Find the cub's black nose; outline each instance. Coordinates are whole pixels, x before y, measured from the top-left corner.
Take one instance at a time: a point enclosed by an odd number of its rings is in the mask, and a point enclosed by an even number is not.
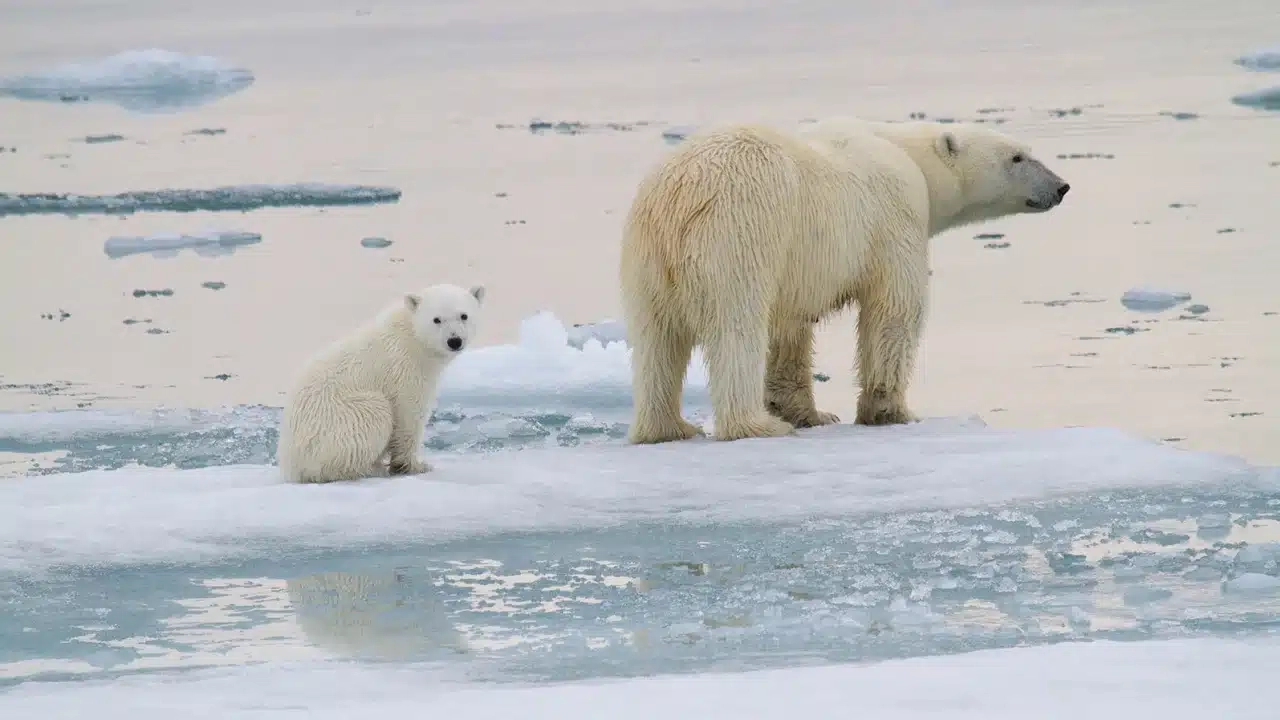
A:
[[[1060,202],[1070,190],[1070,185],[1065,183],[1057,189],[1057,194]]]
[[[457,351],[461,349],[463,345],[462,339],[458,337],[450,337],[446,342],[449,349],[453,351]]]

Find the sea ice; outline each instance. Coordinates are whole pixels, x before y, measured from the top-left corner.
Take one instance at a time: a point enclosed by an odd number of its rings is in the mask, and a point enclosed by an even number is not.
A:
[[[149,253],[159,257],[176,255],[178,251],[188,248],[194,249],[196,253],[209,256],[231,254],[237,247],[261,242],[262,238],[258,233],[228,230],[210,230],[194,234],[179,234],[169,233],[144,236],[114,236],[105,241],[103,249],[106,255],[114,259],[136,254]]]
[[[1279,86],[1238,94],[1232,98],[1232,102],[1241,106],[1264,110],[1280,111],[1280,86]]]
[[[705,439],[643,447],[608,444],[484,454],[438,454],[431,458],[437,469],[429,475],[320,487],[283,484],[275,467],[233,466],[186,471],[140,468],[47,476],[0,484],[0,570],[18,571],[70,564],[120,564],[287,554],[305,549],[362,547],[374,543],[435,542],[516,532],[598,529],[652,522],[686,526],[849,518],[905,510],[936,510],[988,503],[1058,497],[1105,487],[1109,491],[1176,486],[1252,486],[1277,480],[1237,459],[1178,450],[1111,430],[1080,428],[1026,431],[995,430],[973,421],[935,420],[887,429],[842,425],[807,430],[795,437],[723,443]]]
[[[567,341],[569,345],[579,350],[583,349],[586,343],[591,340],[597,341],[600,345],[606,347],[612,342],[626,343],[626,333],[624,323],[611,319],[592,323],[575,324],[572,328],[567,328]]]
[[[1158,312],[1170,309],[1191,299],[1191,295],[1189,292],[1165,290],[1147,287],[1137,287],[1124,292],[1121,298],[1122,305],[1128,309],[1143,312]]]
[[[84,682],[29,682],[0,694],[0,716],[11,718],[89,718],[109,707],[112,715],[138,720],[305,716],[311,720],[363,717],[463,717],[481,719],[571,720],[612,716],[627,720],[664,716],[705,720],[778,720],[862,717],[901,720],[1063,720],[1124,717],[1187,720],[1221,717],[1233,720],[1273,720],[1276,697],[1266,690],[1280,661],[1280,643],[1273,639],[1244,640],[1215,638],[1160,641],[1067,643],[1037,647],[1000,649],[863,664],[688,675],[661,675],[617,681],[521,685],[473,683],[419,664],[277,663],[183,673],[159,673]]]
[[[541,312],[523,320],[520,325],[518,342],[513,345],[484,347],[469,351],[452,364],[442,378],[439,403],[443,407],[455,404],[469,408],[502,406],[574,409],[628,407],[632,404],[631,390],[630,349],[623,340],[624,330],[620,324],[602,323],[583,328],[568,328],[551,312]],[[700,352],[695,352],[686,375],[685,401],[705,406],[708,402],[706,373]]]
[[[1224,583],[1224,591],[1231,593],[1280,593],[1280,577],[1252,572],[1243,574]]]
[[[134,112],[171,112],[197,107],[243,90],[254,82],[254,74],[248,70],[234,67],[214,57],[187,55],[160,49],[149,49],[124,52],[94,61],[64,64],[46,71],[0,79],[0,95],[25,100],[68,102],[98,101],[112,103]]]
[[[1235,60],[1236,64],[1253,71],[1280,71],[1280,48],[1276,48],[1244,54]]]
[[[268,207],[367,205],[399,201],[401,190],[388,187],[311,183],[274,185],[266,184],[233,185],[209,189],[169,189],[153,191],[134,191],[111,195],[83,195],[60,193],[17,194],[0,192],[0,216],[40,214],[128,214],[139,212],[245,211]]]
[[[668,144],[675,145],[685,140],[688,136],[696,131],[695,126],[673,126],[663,131],[662,137]]]

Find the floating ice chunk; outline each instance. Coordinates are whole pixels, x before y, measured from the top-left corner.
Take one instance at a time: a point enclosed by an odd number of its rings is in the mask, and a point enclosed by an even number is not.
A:
[[[933,420],[882,429],[843,424],[807,430],[793,437],[722,442],[698,440],[650,446],[603,444],[573,448],[530,448],[519,452],[432,455],[436,470],[428,475],[311,488],[281,482],[277,468],[243,465],[184,471],[144,468],[56,475],[0,483],[0,569],[23,571],[67,564],[108,564],[284,555],[296,551],[398,542],[427,543],[512,532],[596,529],[647,522],[697,526],[739,522],[789,523],[807,519],[862,517],[885,512],[963,507],[1119,489],[1234,483],[1246,486],[1261,482],[1263,473],[1238,459],[1174,449],[1113,430],[1080,428],[1027,431],[998,430],[959,420]],[[562,344],[561,352],[580,354]]]
[[[588,336],[599,338],[592,329],[585,332],[578,328],[568,328],[552,313],[542,312],[524,319],[521,323],[517,344],[478,348],[462,355],[449,367],[441,381],[440,405],[525,407],[572,406],[575,410],[631,406],[630,348],[623,342],[587,342]],[[706,373],[699,353],[695,352],[686,376],[686,401],[704,404],[708,403]]]
[[[602,346],[607,346],[613,342],[626,343],[625,327],[622,322],[610,319],[594,323],[576,324],[571,328],[566,329],[568,345],[581,350],[589,340],[595,340]]]
[[[1170,309],[1191,299],[1190,292],[1164,290],[1147,287],[1138,287],[1126,291],[1121,298],[1122,305],[1128,309],[1143,312],[1158,312]]]
[[[61,193],[21,194],[0,193],[0,216],[40,214],[128,214],[139,212],[245,211],[268,207],[366,205],[399,201],[401,190],[386,187],[313,183],[298,183],[281,185],[257,184],[227,186],[210,189],[171,189],[152,191],[134,191],[111,195],[81,195]]]
[[[197,107],[243,90],[254,82],[254,74],[248,70],[234,67],[214,57],[187,55],[160,49],[149,49],[124,52],[94,61],[64,64],[46,71],[0,79],[0,95],[25,100],[61,102],[109,102],[134,112],[171,112]]]
[[[260,234],[250,232],[226,230],[212,230],[193,234],[174,234],[170,233],[145,236],[114,236],[105,241],[103,249],[106,255],[115,259],[135,254],[148,253],[158,255],[162,253],[175,254],[178,250],[191,248],[203,254],[229,254],[240,246],[259,243],[262,239]]]
[[[15,718],[90,718],[105,708],[131,720],[162,720],[193,715],[204,718],[244,717],[249,712],[264,717],[295,715],[313,720],[346,720],[353,717],[416,717],[521,718],[525,720],[586,720],[606,713],[624,720],[658,717],[696,717],[702,720],[820,720],[848,718],[853,707],[860,717],[906,720],[1125,718],[1271,720],[1275,717],[1274,696],[1259,689],[1268,687],[1280,662],[1280,642],[1266,637],[1248,641],[1219,638],[1126,642],[1102,641],[990,650],[888,661],[758,671],[652,675],[613,681],[540,684],[468,683],[418,664],[329,662],[264,663],[223,669],[137,675],[100,682],[30,682],[8,689],[0,698],[0,716]]]
[[[1244,54],[1233,61],[1238,65],[1252,71],[1280,71],[1280,48],[1276,48]]]
[[[695,126],[673,126],[663,131],[662,136],[667,143],[673,145],[678,144],[686,139],[688,136],[696,131]]]
[[[1264,110],[1280,111],[1280,86],[1279,86],[1238,94],[1232,98],[1232,102],[1241,106]]]
[[[1280,577],[1258,573],[1243,573],[1242,575],[1224,582],[1223,587],[1224,591],[1228,593],[1280,593]]]

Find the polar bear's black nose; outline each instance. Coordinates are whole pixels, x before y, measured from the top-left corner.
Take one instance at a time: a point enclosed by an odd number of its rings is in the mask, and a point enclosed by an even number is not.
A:
[[[454,336],[456,337],[450,337],[446,342],[447,346],[453,351],[457,351],[461,349],[463,345],[463,342],[461,338]]]
[[[1070,184],[1065,183],[1058,188],[1057,193],[1060,202],[1070,190]]]

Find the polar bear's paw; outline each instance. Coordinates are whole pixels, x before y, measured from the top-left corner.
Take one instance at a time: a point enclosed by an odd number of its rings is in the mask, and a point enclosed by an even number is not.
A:
[[[628,436],[630,442],[636,444],[650,444],[686,440],[705,435],[704,431],[698,426],[681,418],[677,418],[675,422],[658,426],[633,425]]]
[[[918,421],[917,417],[909,410],[903,400],[883,391],[864,391],[859,399],[857,411],[856,423],[861,425],[878,426],[913,423]]]
[[[723,441],[727,441],[750,438],[759,438],[780,437],[792,434],[795,430],[795,426],[788,422],[762,411],[758,414],[741,420],[725,422],[717,422],[715,429],[715,439]]]

